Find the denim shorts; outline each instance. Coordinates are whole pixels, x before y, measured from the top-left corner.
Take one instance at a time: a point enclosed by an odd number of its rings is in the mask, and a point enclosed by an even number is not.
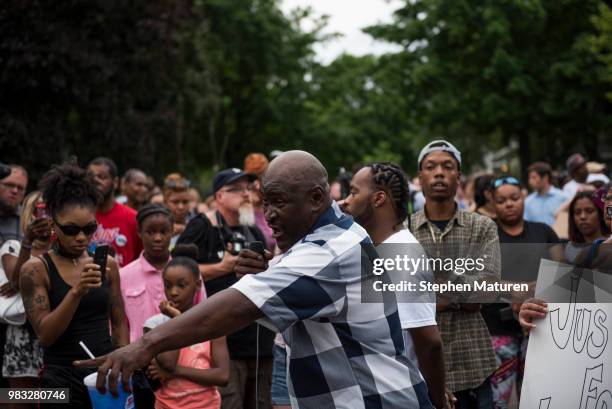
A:
[[[271,397],[273,405],[290,405],[290,401],[286,381],[287,377],[286,358],[286,349],[275,344],[273,347],[273,369],[272,376]]]

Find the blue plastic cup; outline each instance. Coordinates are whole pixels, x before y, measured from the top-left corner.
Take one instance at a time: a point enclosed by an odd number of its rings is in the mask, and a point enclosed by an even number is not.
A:
[[[134,409],[134,399],[133,394],[125,391],[121,385],[121,379],[118,380],[119,384],[118,387],[119,397],[114,397],[108,390],[108,376],[106,386],[108,391],[104,394],[101,394],[96,388],[97,371],[85,377],[83,380],[89,394],[93,409]]]

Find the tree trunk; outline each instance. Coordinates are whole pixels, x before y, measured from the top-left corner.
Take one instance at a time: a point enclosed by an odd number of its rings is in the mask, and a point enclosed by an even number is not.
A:
[[[526,182],[528,177],[527,172],[527,168],[531,163],[531,151],[529,141],[529,136],[526,131],[522,131],[518,136],[519,150],[519,156],[521,175],[521,181]]]

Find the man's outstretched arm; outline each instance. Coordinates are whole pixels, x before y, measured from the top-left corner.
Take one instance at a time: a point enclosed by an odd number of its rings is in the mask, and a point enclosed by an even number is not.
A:
[[[178,349],[211,339],[227,335],[245,327],[257,319],[263,316],[262,312],[245,296],[237,290],[230,288],[220,292],[177,317],[157,327],[135,342],[117,350],[105,356],[91,360],[74,362],[77,367],[99,367],[96,387],[103,393],[106,392],[104,380],[110,369],[109,388],[112,394],[117,395],[117,381],[120,373],[124,389],[129,390],[128,381],[134,370],[146,367],[153,356],[165,351]]]

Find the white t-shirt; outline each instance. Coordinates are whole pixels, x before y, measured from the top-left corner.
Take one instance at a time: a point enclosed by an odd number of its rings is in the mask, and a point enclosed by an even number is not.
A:
[[[584,191],[590,188],[590,186],[586,184],[580,183],[573,179],[572,179],[563,186],[563,193],[565,194],[567,202],[571,201],[578,192]]]
[[[398,311],[400,319],[403,332],[406,351],[409,358],[415,360],[412,362],[418,362],[412,339],[408,330],[414,328],[436,325],[436,306],[435,302],[398,302]],[[426,254],[423,248],[409,230],[404,229],[395,233],[386,239],[382,244],[409,244],[402,248],[408,256],[416,259],[421,257]],[[424,280],[433,281],[433,274],[427,270],[418,270],[410,282],[418,282]],[[418,292],[413,295],[422,297],[424,293]],[[435,294],[431,293],[430,299],[435,300]],[[410,296],[410,293],[404,293],[403,297]]]
[[[436,325],[436,302],[400,302],[398,299],[397,308],[402,328],[402,335],[404,339],[404,347],[406,350],[406,354],[412,362],[418,362],[411,335],[409,329],[414,328],[427,327],[432,325]],[[391,235],[384,241],[380,244],[408,244],[401,247],[402,257],[405,253],[408,257],[418,259],[427,253],[408,229],[403,229]],[[418,270],[415,275],[410,278],[410,282],[417,283],[424,280],[433,281],[433,274],[427,270]],[[422,299],[424,298],[435,301],[436,297],[435,293],[425,294],[418,292],[414,293],[406,292],[399,295],[400,298],[406,299],[413,296]],[[401,250],[395,247],[388,250]],[[392,255],[384,254],[387,258]],[[394,282],[398,279],[395,276]]]
[[[405,329],[436,325],[436,303],[414,303],[398,302],[398,309],[402,328]],[[382,244],[410,244],[405,247],[408,256],[417,259],[426,253],[409,230],[404,229],[395,233],[386,239]],[[427,280],[431,281],[433,276],[431,272],[427,270],[418,270],[415,275],[416,281]],[[421,293],[417,293],[414,295],[421,295]],[[433,299],[435,299],[435,294],[433,294]]]
[[[162,313],[161,313],[159,314],[158,314],[148,318],[145,322],[143,326],[143,328],[149,329],[151,330],[162,324],[171,320],[172,319],[168,316]]]
[[[8,240],[4,242],[0,248],[0,286],[5,284],[8,280],[2,262],[2,257],[8,254],[13,256],[17,258],[19,254],[20,250],[20,242],[16,240]]]

